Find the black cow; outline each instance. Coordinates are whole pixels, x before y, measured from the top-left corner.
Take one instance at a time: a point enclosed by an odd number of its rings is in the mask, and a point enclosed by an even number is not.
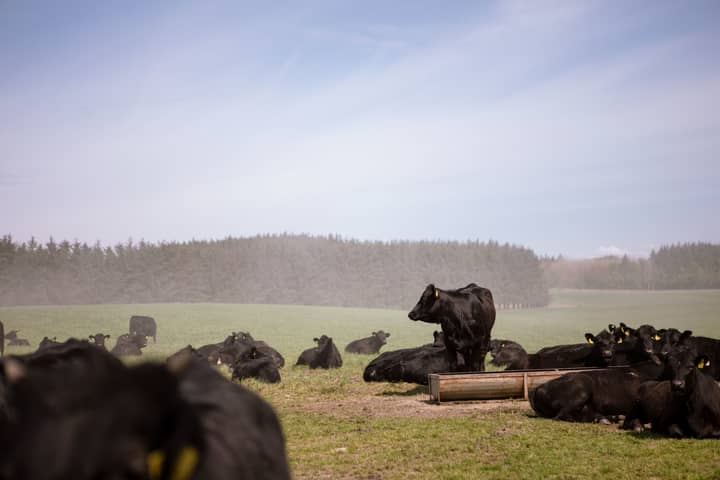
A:
[[[435,373],[448,372],[450,368],[445,349],[442,333],[435,331],[434,336],[434,342],[414,348],[408,348],[385,352],[381,354],[367,365],[363,373],[363,379],[367,382],[377,381],[417,383],[423,385],[428,385],[428,374]]]
[[[717,380],[720,380],[720,340],[699,336],[692,336],[693,331],[687,330],[681,332],[674,328],[658,330],[656,338],[659,344],[659,349],[656,347],[659,356],[663,358],[667,357],[674,347],[682,345],[695,349],[699,355],[706,355],[710,361],[709,366],[703,371]]]
[[[263,478],[271,480],[286,480],[290,478],[280,424],[272,408],[256,394],[229,382],[201,360],[177,356],[166,366],[147,364],[129,368],[105,350],[77,340],[51,347],[44,352],[16,358],[4,364],[4,378],[8,380],[10,405],[13,414],[11,423],[0,428],[0,477],[45,480],[68,478],[81,480],[110,479],[190,479]]]
[[[705,355],[710,362],[704,371],[713,378],[720,381],[720,340],[701,336],[690,336],[685,340],[681,339],[678,345],[686,345],[694,349],[700,355]]]
[[[632,409],[639,396],[639,390],[643,381],[661,377],[664,367],[649,361],[632,367],[618,367],[601,371],[572,372],[544,383],[529,392],[530,404],[538,415],[565,421],[610,423],[609,417],[615,417],[628,414]]]
[[[522,348],[522,346],[517,342],[511,340],[501,339],[492,339],[490,342],[490,353],[493,358],[497,353],[503,349],[508,348]]]
[[[233,335],[239,340],[251,343],[258,351],[264,355],[272,358],[277,368],[281,368],[284,367],[285,363],[284,357],[275,349],[262,340],[256,340],[247,332],[241,332],[237,333],[233,332]]]
[[[232,370],[232,380],[236,379],[241,380],[247,378],[255,378],[270,383],[276,383],[280,381],[280,375],[275,361],[272,356],[264,353],[257,348],[253,342],[241,337],[235,337],[234,341],[223,346],[217,353],[217,364],[226,364],[231,366]]]
[[[283,434],[278,418],[270,405],[259,396],[238,384],[229,382],[206,362],[190,356],[184,360],[179,356],[169,360],[169,364],[177,363],[186,365],[180,369],[180,389],[183,399],[188,402],[199,419],[202,429],[204,448],[203,458],[193,479],[219,480],[237,478],[279,480],[290,479]]]
[[[0,320],[0,356],[1,358],[4,354],[5,341],[4,326],[2,322]]]
[[[327,337],[325,334],[320,337],[312,339],[317,343],[317,346],[303,351],[297,360],[296,365],[307,365],[312,369],[321,368],[325,369],[332,368],[338,368],[342,366],[342,358],[331,337]]]
[[[371,336],[352,341],[345,348],[345,352],[363,354],[375,354],[379,352],[381,347],[387,343],[385,339],[391,335],[381,330],[376,332],[372,332]]]
[[[251,358],[241,358],[234,364],[231,379],[241,381],[247,378],[254,378],[267,383],[277,383],[281,381],[281,377],[277,366],[271,357],[260,354],[252,347],[254,351],[249,354]]]
[[[102,348],[106,348],[105,341],[112,337],[108,334],[98,333],[94,335],[89,335],[89,340],[95,345]]]
[[[117,338],[115,347],[111,351],[112,354],[119,356],[138,356],[143,354],[141,349],[147,346],[147,341],[146,336],[139,334],[122,334]]]
[[[136,334],[153,338],[153,343],[156,343],[157,326],[154,318],[147,316],[131,316],[129,323],[129,334]]]
[[[9,340],[8,342],[8,346],[31,346],[28,340],[17,336],[18,330],[12,330],[5,335],[5,339]]]
[[[419,301],[407,316],[412,320],[440,324],[444,335],[446,352],[452,372],[458,369],[457,354],[463,358],[465,370],[474,371],[484,371],[484,359],[490,348],[490,337],[496,314],[492,293],[487,289],[473,283],[456,290],[441,290],[430,284],[424,290]]]
[[[178,378],[163,365],[145,364],[130,368],[124,366],[104,350],[83,342],[84,346],[65,344],[51,347],[23,361],[10,358],[5,361],[4,370],[8,385],[8,407],[13,413],[0,433],[0,451],[3,455],[2,478],[43,480],[70,478],[78,480],[110,479],[189,478],[200,462],[205,448],[199,417],[180,395]]]
[[[202,357],[212,364],[222,364],[222,360],[219,355],[220,350],[224,347],[232,344],[236,342],[238,338],[236,333],[233,333],[222,342],[202,346],[197,348],[196,352]]]
[[[645,423],[651,423],[653,431],[676,437],[690,436],[700,438],[720,438],[720,388],[711,375],[704,373],[705,369],[710,366],[711,360],[705,355],[699,355],[694,348],[681,345],[671,351],[667,360],[667,374],[670,379],[662,381],[649,381],[642,384],[638,400],[634,408],[626,417],[623,428],[643,431]]]
[[[50,338],[46,336],[40,341],[38,348],[38,350],[42,350],[54,345],[60,344],[62,342],[58,342],[56,337]]]
[[[585,367],[607,367],[611,361],[616,342],[614,335],[602,335],[596,336],[590,333],[584,334],[588,343],[580,344],[561,345],[544,348],[533,354],[529,354],[521,347],[509,345],[504,348],[498,348],[492,363],[498,366],[505,365],[507,370]]]
[[[648,325],[643,325],[635,329],[626,326],[624,323],[620,323],[620,327],[615,332],[618,338],[623,338],[623,344],[616,347],[611,365],[619,366],[622,365],[630,365],[648,360],[660,365],[661,361],[658,355],[660,353],[661,337],[655,327]]]

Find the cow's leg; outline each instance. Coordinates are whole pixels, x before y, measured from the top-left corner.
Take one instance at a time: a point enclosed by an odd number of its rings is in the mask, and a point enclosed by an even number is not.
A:
[[[446,348],[445,349],[449,367],[449,372],[454,372],[458,370],[457,355],[458,353],[451,341],[450,343],[446,341],[445,344]]]
[[[470,353],[471,363],[470,367],[471,371],[481,371],[479,372],[485,371],[484,360],[485,356],[485,352],[478,347],[470,348]]]
[[[589,415],[587,405],[591,396],[584,391],[578,391],[574,392],[570,391],[562,400],[564,404],[555,417],[555,419],[569,421],[581,421],[583,417],[587,417]]]

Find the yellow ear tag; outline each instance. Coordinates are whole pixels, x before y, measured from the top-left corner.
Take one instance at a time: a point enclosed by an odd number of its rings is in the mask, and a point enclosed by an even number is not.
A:
[[[183,447],[177,458],[176,463],[174,464],[170,478],[172,480],[188,480],[194,472],[198,462],[199,456],[197,450],[192,447]],[[165,458],[165,453],[159,449],[149,453],[147,459],[149,478],[152,480],[157,480],[161,478],[162,470]]]
[[[164,452],[160,450],[156,450],[151,452],[147,455],[147,465],[149,477],[152,480],[156,480],[161,478],[162,468],[165,458]]]
[[[435,289],[435,298],[439,298],[439,290],[437,289]]]
[[[620,344],[623,343],[623,338],[621,337],[619,337],[616,343]]]
[[[587,338],[587,341],[589,344],[593,344],[594,343],[592,339],[593,338]]]
[[[660,336],[656,334],[653,338],[653,340],[658,341],[662,338]]]

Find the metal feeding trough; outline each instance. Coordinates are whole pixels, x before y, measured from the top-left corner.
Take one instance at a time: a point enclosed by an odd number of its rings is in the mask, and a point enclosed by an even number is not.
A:
[[[467,373],[437,373],[428,375],[430,394],[430,400],[439,403],[447,401],[479,400],[520,398],[528,399],[528,391],[550,380],[571,372],[578,372],[605,369],[594,367],[586,367],[582,368],[564,368],[537,370],[525,370]]]

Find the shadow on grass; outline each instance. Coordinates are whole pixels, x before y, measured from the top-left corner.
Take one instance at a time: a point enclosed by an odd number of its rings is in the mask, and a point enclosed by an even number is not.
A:
[[[428,387],[424,385],[419,385],[405,391],[384,391],[377,394],[379,396],[414,396],[422,394],[428,394]]]

